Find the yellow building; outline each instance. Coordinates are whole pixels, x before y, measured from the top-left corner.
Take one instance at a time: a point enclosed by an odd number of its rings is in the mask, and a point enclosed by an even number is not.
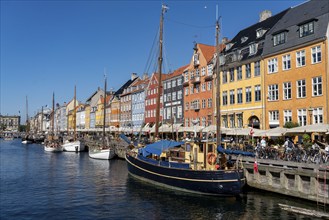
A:
[[[262,82],[264,73],[263,62],[261,56],[263,49],[264,42],[267,31],[271,29],[284,15],[286,10],[276,15],[272,16],[268,10],[261,13],[261,18],[259,22],[241,31],[229,42],[224,38],[224,42],[226,47],[219,57],[220,71],[220,99],[221,127],[236,128],[251,127],[265,129],[263,111],[264,107],[263,82]]]
[[[264,86],[266,93],[266,103],[264,111],[266,128],[270,128],[279,126],[283,126],[288,122],[296,122],[301,125],[324,123],[329,123],[328,100],[328,86],[329,82],[328,75],[328,14],[329,14],[328,1],[310,1],[291,9],[287,13],[275,27],[270,31],[265,40],[264,53],[264,66],[265,70]]]
[[[85,107],[85,129],[89,129],[90,127],[90,111],[91,109],[89,104],[86,104]]]

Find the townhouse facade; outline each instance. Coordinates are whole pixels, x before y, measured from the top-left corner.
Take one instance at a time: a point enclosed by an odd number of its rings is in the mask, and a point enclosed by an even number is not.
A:
[[[183,115],[184,109],[183,83],[183,74],[184,70],[189,66],[186,65],[179,68],[172,73],[167,75],[165,80],[164,78],[162,83],[163,91],[163,119],[164,123],[173,125],[177,128],[184,123],[184,119]]]
[[[1,131],[18,131],[19,129],[21,117],[16,115],[8,116],[10,115],[3,116],[5,115],[0,115],[0,119]]]
[[[195,125],[206,127],[214,123],[214,119],[213,112],[214,108],[213,85],[213,66],[212,59],[216,50],[215,46],[213,46],[197,43],[193,49],[194,51],[189,66],[184,70],[183,75],[184,79],[183,83],[184,107],[184,127],[192,127]]]
[[[219,58],[220,66],[220,94],[221,98],[220,103],[221,126],[228,128],[235,128],[252,127],[260,129],[265,128],[263,111],[264,107],[263,88],[263,84],[262,80],[264,76],[263,61],[261,56],[263,52],[265,36],[268,31],[286,14],[287,10],[272,16],[270,11],[264,11],[260,14],[260,18],[259,22],[240,31],[232,40],[227,43]]]
[[[149,125],[149,127],[151,127],[155,124],[156,120],[156,110],[158,93],[160,93],[160,113],[159,122],[163,121],[162,120],[163,110],[161,99],[162,101],[162,91],[159,91],[158,87],[159,83],[159,73],[153,73],[151,77],[150,76],[150,81],[148,87],[146,91],[145,106],[145,123]],[[162,79],[164,80],[166,75],[162,73]]]
[[[329,1],[308,1],[289,10],[266,37],[264,49],[264,61],[265,71],[264,84],[266,95],[264,113],[264,122],[267,128],[271,128],[279,126],[283,126],[288,122],[296,122],[301,126],[310,124],[329,123],[329,99],[328,94],[329,78],[328,48],[329,18]]]

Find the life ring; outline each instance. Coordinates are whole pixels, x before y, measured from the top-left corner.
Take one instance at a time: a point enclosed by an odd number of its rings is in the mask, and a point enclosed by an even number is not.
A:
[[[216,162],[216,155],[215,154],[211,152],[212,153],[208,153],[207,156],[207,161],[209,165],[214,165]]]

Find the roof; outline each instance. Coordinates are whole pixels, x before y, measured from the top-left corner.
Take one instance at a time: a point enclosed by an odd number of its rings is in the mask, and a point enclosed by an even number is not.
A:
[[[166,74],[166,78],[164,80],[170,79],[178,76],[181,76],[185,70],[189,65],[187,63],[187,65],[180,67],[173,72],[174,73]]]
[[[329,1],[321,1],[311,0],[295,7],[292,7],[275,26],[269,33],[266,37],[265,42],[263,55],[267,55],[279,52],[284,50],[290,48],[320,39],[325,37],[328,30],[329,14]],[[299,25],[300,25],[313,20],[315,21],[314,26],[314,33],[304,37],[299,37]],[[273,46],[273,35],[282,32],[287,31],[286,42],[282,44]]]
[[[128,87],[137,79],[139,78],[137,76],[136,78],[132,80],[130,79],[123,85],[114,93],[114,96],[118,97],[123,93],[124,89]]]
[[[214,46],[202,44],[198,43],[198,46],[207,62],[208,62],[212,59],[214,54],[216,51],[216,47]]]
[[[146,156],[150,154],[160,155],[162,152],[163,151],[169,149],[167,148],[171,148],[183,145],[184,143],[185,142],[180,142],[165,140],[160,140],[160,141],[147,145],[143,149],[143,156]]]

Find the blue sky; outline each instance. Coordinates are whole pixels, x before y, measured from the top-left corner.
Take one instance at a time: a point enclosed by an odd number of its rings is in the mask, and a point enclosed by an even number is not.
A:
[[[1,87],[0,114],[5,115],[21,115],[24,122],[26,111],[25,99],[27,95],[29,104],[29,116],[33,115],[45,105],[51,106],[52,100],[52,93],[55,92],[55,102],[61,104],[72,99],[75,84],[77,88],[77,99],[83,102],[99,87],[103,87],[104,81],[104,69],[106,69],[108,80],[108,88],[118,89],[122,84],[128,80],[133,72],[142,75],[145,71],[150,75],[156,68],[154,63],[149,64],[149,59],[156,61],[156,56],[152,49],[153,43],[157,36],[162,2],[168,5],[169,9],[165,15],[164,32],[164,72],[172,71],[189,63],[193,52],[194,42],[215,45],[215,31],[216,5],[218,5],[218,12],[222,19],[221,37],[233,38],[240,30],[258,22],[260,12],[266,9],[275,14],[285,9],[299,4],[306,1],[272,0],[239,1],[231,0],[204,1],[200,0],[190,1],[96,1],[11,1],[1,0]]]

